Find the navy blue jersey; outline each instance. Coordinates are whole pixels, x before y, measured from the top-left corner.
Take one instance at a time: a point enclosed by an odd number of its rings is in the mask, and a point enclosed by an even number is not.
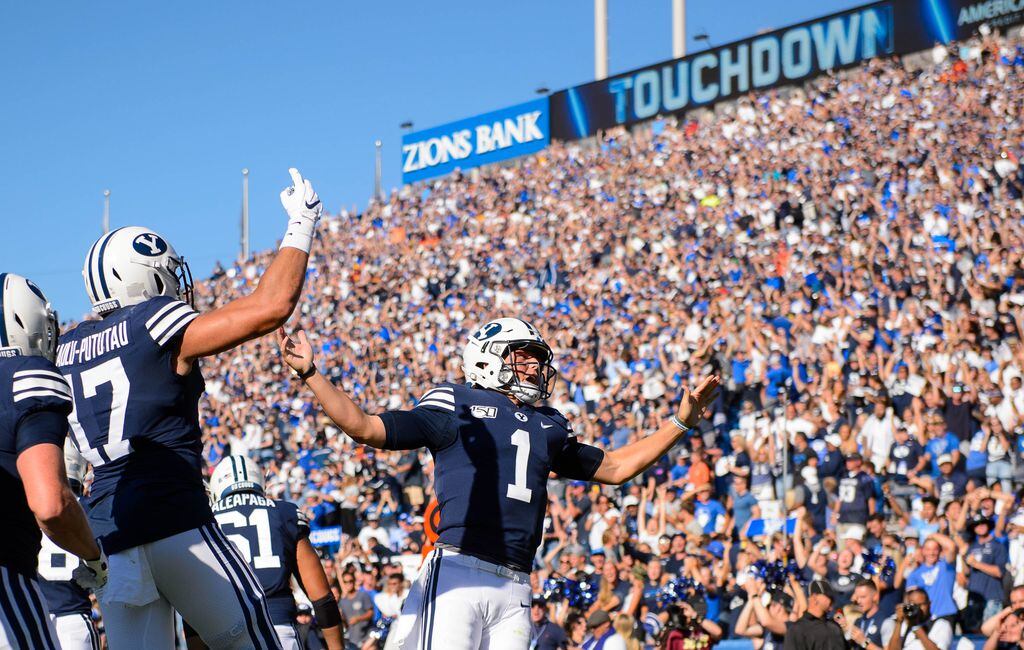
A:
[[[228,495],[214,504],[213,509],[217,522],[223,531],[253,568],[266,595],[271,618],[275,625],[292,625],[295,619],[296,607],[290,584],[292,575],[298,577],[296,554],[299,541],[309,537],[309,523],[294,503],[270,499],[256,493],[244,492]]]
[[[38,567],[39,585],[48,609],[51,613],[58,616],[68,614],[91,614],[89,592],[72,579],[73,572],[80,563],[79,558],[58,546],[47,537],[43,535]]]
[[[435,491],[441,513],[437,542],[457,547],[467,554],[529,572],[533,556],[540,542],[547,500],[547,479],[550,471],[571,479],[590,480],[605,456],[602,450],[578,442],[564,416],[549,407],[517,406],[501,392],[444,383],[427,392],[413,410],[383,412],[387,449],[429,448],[435,458]]]
[[[863,472],[852,473],[848,472],[839,481],[838,491],[840,504],[839,509],[839,523],[865,524],[869,515],[870,499],[874,498],[874,483],[870,476]]]
[[[34,445],[48,443],[62,448],[68,429],[67,417],[72,407],[70,389],[53,364],[42,357],[30,356],[0,357],[0,518],[4,530],[0,537],[0,565],[28,575],[35,575],[40,544],[41,533],[33,514],[28,506],[24,489],[16,464],[19,454]]]
[[[69,419],[76,446],[93,466],[95,476],[89,500],[91,526],[108,554],[166,538],[213,521],[202,479],[202,444],[197,405],[205,385],[197,365],[186,377],[176,374],[172,357],[188,324],[198,315],[188,304],[169,297],[158,297],[134,306],[118,309],[99,321],[84,322],[62,337],[56,361],[72,388],[75,408]]]

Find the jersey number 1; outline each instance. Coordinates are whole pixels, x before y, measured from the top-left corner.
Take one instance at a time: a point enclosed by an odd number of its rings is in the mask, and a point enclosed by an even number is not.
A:
[[[507,485],[507,497],[525,502],[530,504],[532,497],[532,490],[526,486],[528,464],[530,449],[530,442],[529,433],[522,429],[518,429],[511,435],[511,444],[516,447],[515,468],[514,476],[515,482]]]

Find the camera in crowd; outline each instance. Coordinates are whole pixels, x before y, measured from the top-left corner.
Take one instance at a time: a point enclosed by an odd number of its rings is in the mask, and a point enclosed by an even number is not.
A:
[[[925,622],[928,619],[919,604],[913,603],[901,605],[905,620],[911,625],[919,625]]]

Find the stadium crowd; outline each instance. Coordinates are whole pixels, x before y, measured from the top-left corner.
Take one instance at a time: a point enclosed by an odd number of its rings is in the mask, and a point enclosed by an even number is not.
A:
[[[785,625],[823,614],[815,603],[827,599],[851,648],[950,648],[954,634],[982,635],[986,649],[1017,647],[1024,623],[1024,510],[1019,510],[1024,467],[1024,172],[1021,168],[1024,52],[1021,40],[994,34],[933,53],[926,66],[913,70],[897,59],[879,60],[790,89],[750,96],[692,121],[660,119],[637,131],[609,130],[591,144],[558,144],[521,161],[401,189],[358,214],[343,211],[327,218],[312,260],[297,323],[315,336],[320,367],[371,411],[411,407],[433,383],[461,380],[460,349],[470,329],[499,314],[520,316],[536,325],[556,352],[559,381],[549,404],[564,412],[583,441],[613,449],[652,432],[672,411],[682,386],[714,371],[726,385],[708,420],[641,479],[613,490],[550,478],[545,537],[535,561],[532,648],[580,648],[707,647],[750,638],[755,648],[800,647]],[[270,494],[304,506],[357,647],[373,647],[387,619],[396,615],[425,540],[423,514],[431,493],[432,462],[428,452],[370,452],[333,427],[283,365],[271,336],[204,362],[208,394],[203,405],[210,467],[227,453],[247,453],[267,470]],[[269,259],[269,252],[218,271],[198,288],[198,309],[204,310],[250,291]]]

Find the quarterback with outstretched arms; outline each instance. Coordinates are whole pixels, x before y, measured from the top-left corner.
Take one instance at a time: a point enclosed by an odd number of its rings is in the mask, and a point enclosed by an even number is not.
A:
[[[387,648],[433,648],[451,650],[522,650],[529,646],[531,588],[529,582],[532,559],[541,540],[549,471],[571,479],[618,485],[638,475],[669,450],[684,433],[696,425],[718,390],[719,377],[707,376],[693,392],[685,391],[677,413],[653,434],[617,450],[607,451],[579,442],[561,412],[537,403],[549,397],[555,374],[552,350],[532,325],[518,318],[502,318],[486,323],[470,336],[463,351],[463,370],[467,384],[441,383],[426,391],[412,410],[368,414],[316,370],[311,346],[301,330],[293,339],[281,333],[282,357],[313,392],[331,419],[357,442],[388,451],[428,447],[435,459],[435,490],[440,510],[438,539],[388,636]]]

